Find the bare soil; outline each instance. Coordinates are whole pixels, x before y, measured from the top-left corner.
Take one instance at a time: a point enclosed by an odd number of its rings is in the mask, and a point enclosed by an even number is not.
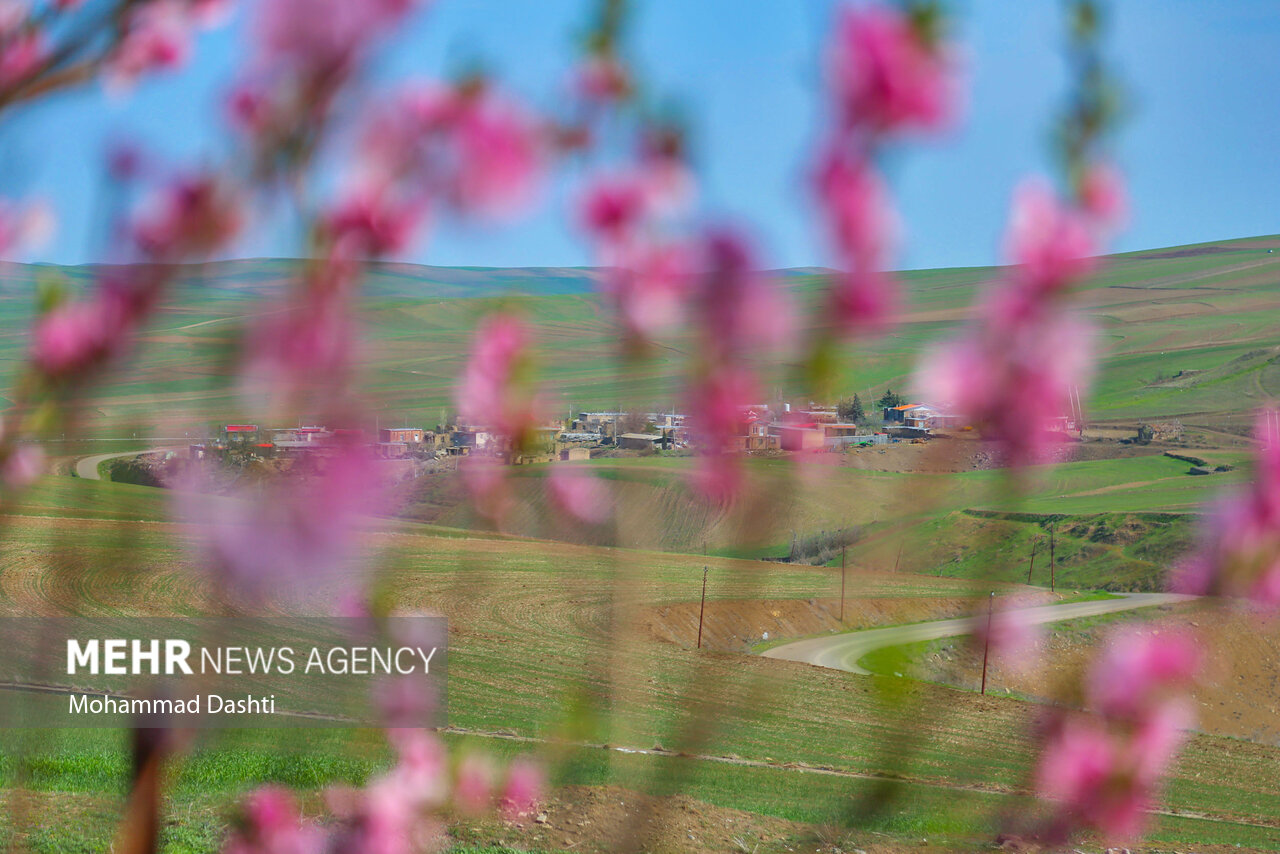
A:
[[[1146,619],[1145,629],[1157,634],[1185,628],[1196,632],[1209,652],[1200,684],[1194,689],[1200,731],[1280,746],[1280,620],[1267,620],[1244,610],[1211,603],[1197,603],[1188,605],[1168,606],[1127,615],[1127,619]],[[1061,697],[1063,685],[1080,673],[1111,627],[1102,623],[1079,625],[1070,623],[1039,641],[1039,661],[1052,663],[1052,667],[1024,670],[996,658],[989,664],[988,689],[1001,693],[1007,690],[1040,698]],[[976,689],[980,683],[982,655],[963,638],[939,644],[920,664],[922,677]]]
[[[703,620],[702,642],[704,648],[722,651],[746,651],[756,644],[772,639],[791,639],[828,632],[849,631],[872,627],[958,617],[973,613],[975,600],[966,598],[957,591],[957,595],[948,597],[905,597],[847,598],[844,607],[844,621],[840,619],[840,599],[723,600],[707,601]],[[645,609],[641,618],[643,630],[654,639],[687,647],[695,646],[698,634],[699,602],[684,602]],[[1015,592],[1003,600],[1011,607],[1028,607],[1060,601],[1064,596],[1046,591]],[[858,585],[860,573],[850,571],[851,585]]]
[[[733,854],[938,854],[960,851],[998,851],[1040,854],[1062,850],[1015,838],[1004,838],[998,844],[988,839],[963,844],[896,839],[871,831],[806,824],[717,806],[682,795],[660,798],[617,787],[561,787],[532,815],[512,824],[495,821],[469,823],[452,829],[458,841],[541,851],[603,852],[725,852]],[[1168,848],[1143,845],[1126,849],[1105,849],[1089,844],[1066,850],[1115,854],[1172,854]],[[1246,854],[1251,850],[1234,846],[1195,846],[1197,854]]]

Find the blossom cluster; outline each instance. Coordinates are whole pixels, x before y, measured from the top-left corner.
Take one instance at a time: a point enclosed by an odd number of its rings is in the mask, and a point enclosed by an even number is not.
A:
[[[595,245],[600,264],[606,268],[604,290],[613,302],[631,345],[641,346],[681,321],[690,290],[697,249],[685,236],[673,232],[671,222],[687,212],[694,196],[694,181],[671,138],[658,133],[648,133],[631,167],[598,177],[586,191],[580,203],[580,221]]]
[[[72,18],[77,26],[105,27],[108,21],[91,19],[101,11],[80,0],[57,0],[46,6],[24,0],[6,0],[0,11],[0,100],[15,100],[29,91],[33,93],[96,74],[108,89],[118,92],[132,88],[142,77],[153,72],[174,70],[188,62],[193,52],[196,31],[218,25],[226,19],[231,0],[145,0],[121,5],[113,20],[115,32],[106,42],[75,38],[65,19]]]
[[[1015,193],[1004,252],[1012,266],[982,295],[974,310],[976,316],[968,334],[946,343],[925,358],[920,385],[937,400],[949,402],[959,413],[982,427],[985,435],[1001,443],[1014,467],[1043,460],[1051,446],[1050,422],[1077,409],[1073,398],[1090,377],[1092,336],[1088,326],[1065,311],[1065,300],[1079,280],[1095,267],[1094,255],[1107,231],[1115,225],[1121,191],[1113,172],[1100,169],[1089,180],[1099,187],[1080,204],[1061,199],[1045,181],[1033,179],[1022,184]]]
[[[148,317],[172,275],[170,264],[205,257],[230,244],[243,223],[238,195],[213,175],[201,175],[176,179],[157,189],[132,223],[128,234],[137,262],[130,267],[105,270],[96,281],[94,293],[85,299],[61,302],[38,319],[33,330],[30,355],[33,367],[48,381],[62,383],[82,379],[124,348],[135,330]]]
[[[843,9],[827,53],[827,86],[834,122],[820,148],[814,178],[817,201],[841,269],[832,285],[829,311],[841,330],[881,328],[896,311],[897,294],[884,268],[890,260],[897,231],[897,218],[890,204],[886,184],[874,161],[883,146],[910,133],[939,131],[948,125],[954,114],[955,62],[951,52],[924,18],[890,6],[870,5]]]
[[[1245,488],[1221,498],[1206,517],[1197,548],[1174,572],[1173,587],[1180,592],[1245,597],[1266,613],[1274,613],[1280,606],[1280,411],[1265,409],[1258,414],[1255,432],[1256,449],[1254,453],[1253,478]]]
[[[1048,835],[1063,840],[1080,827],[1098,832],[1109,843],[1132,841],[1141,836],[1158,790],[1158,786],[1195,718],[1186,690],[1199,672],[1201,652],[1195,638],[1178,630],[1157,632],[1130,626],[1113,631],[1083,680],[1083,700],[1089,711],[1055,714],[1046,730],[1036,774],[1036,791],[1055,806]]]
[[[397,764],[361,788],[328,789],[325,799],[331,819],[324,822],[306,819],[291,792],[274,786],[258,789],[245,799],[235,831],[224,841],[223,854],[406,854],[443,850],[449,846],[443,816],[447,809],[473,817],[497,806],[510,821],[530,813],[536,806],[544,786],[540,769],[526,760],[517,760],[507,770],[503,782],[490,760],[480,755],[466,756],[451,769],[444,746],[432,735],[420,730],[394,730],[392,742],[397,754]]]

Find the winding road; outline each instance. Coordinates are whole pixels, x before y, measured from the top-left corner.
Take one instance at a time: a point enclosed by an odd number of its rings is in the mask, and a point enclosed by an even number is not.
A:
[[[93,455],[78,460],[75,464],[75,475],[81,478],[91,480],[101,480],[98,469],[101,462],[117,458],[139,456],[145,454],[175,450],[175,447],[158,447],[142,450],[134,450]]]
[[[766,650],[762,656],[806,663],[862,675],[871,675],[869,671],[859,666],[858,662],[869,653],[882,648],[969,634],[972,630],[974,618],[966,617],[859,631],[797,641]],[[1017,609],[1016,613],[1032,624],[1042,624],[1083,617],[1095,616],[1160,605],[1191,600],[1193,596],[1162,593],[1119,593],[1122,598],[1049,605]]]

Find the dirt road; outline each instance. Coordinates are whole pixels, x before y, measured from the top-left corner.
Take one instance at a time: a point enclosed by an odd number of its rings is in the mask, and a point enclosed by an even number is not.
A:
[[[863,675],[871,674],[857,663],[869,653],[882,648],[967,634],[972,631],[973,618],[959,618],[860,631],[798,641],[766,650],[763,656],[801,662]],[[1018,609],[1018,613],[1034,625],[1082,617],[1094,616],[1189,600],[1195,597],[1174,594],[1152,593],[1121,594],[1123,598],[1080,602]]]

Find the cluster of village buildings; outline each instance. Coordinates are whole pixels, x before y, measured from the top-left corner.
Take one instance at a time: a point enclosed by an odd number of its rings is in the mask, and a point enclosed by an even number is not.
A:
[[[784,403],[773,406],[762,404],[742,406],[731,448],[740,452],[807,451],[882,444],[921,437],[962,427],[961,420],[937,407],[918,402],[882,409],[879,424],[855,423],[841,419],[836,408],[816,405],[798,409]],[[378,427],[374,433],[358,429],[332,429],[321,426],[263,428],[255,424],[225,424],[216,438],[190,445],[190,457],[198,459],[233,447],[265,456],[317,454],[345,441],[369,445],[384,459],[433,458],[477,454],[505,455],[508,450],[500,435],[484,425],[456,424],[427,429],[419,427]],[[618,411],[589,411],[537,429],[544,440],[533,444],[545,449],[544,459],[588,459],[592,448],[614,448],[626,450],[667,450],[685,448],[697,443],[686,415],[675,412],[630,413]]]

